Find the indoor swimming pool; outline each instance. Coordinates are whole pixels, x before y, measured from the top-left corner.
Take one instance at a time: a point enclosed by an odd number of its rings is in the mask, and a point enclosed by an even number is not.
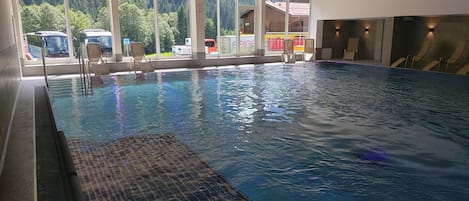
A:
[[[284,66],[278,64],[217,67],[194,70],[164,71],[147,74],[144,81],[135,80],[134,74],[104,77],[104,86],[94,88],[92,95],[82,96],[76,78],[51,81],[51,94],[54,113],[59,130],[63,130],[68,139],[83,139],[93,142],[108,142],[130,136],[143,136],[148,134],[173,136],[184,143],[234,187],[251,200],[434,200],[469,200],[469,100],[469,77],[463,76],[337,63],[315,63]]]

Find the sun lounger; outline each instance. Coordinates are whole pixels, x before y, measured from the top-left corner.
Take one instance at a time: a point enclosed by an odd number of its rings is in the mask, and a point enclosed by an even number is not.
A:
[[[451,56],[447,61],[446,63],[445,72],[447,71],[449,65],[451,64],[455,64],[457,61],[461,56],[462,55],[465,48],[466,42],[464,41],[460,41],[457,45],[455,50]]]
[[[91,77],[91,81],[92,85],[100,84],[104,83],[103,82],[100,76],[103,75],[108,75],[110,71],[108,66],[105,63],[102,57],[102,53],[100,45],[97,43],[89,43],[86,45],[87,55],[88,57],[87,68],[86,72],[90,72],[95,74],[95,76]]]
[[[466,75],[469,71],[469,64],[466,64],[466,65],[457,71],[456,74],[462,75]]]
[[[314,39],[305,39],[305,43],[303,55],[303,61],[314,61],[315,52],[314,45]]]
[[[343,61],[344,60],[355,60],[356,54],[358,53],[358,49],[359,39],[357,38],[349,38],[348,43],[347,49],[344,49]]]
[[[438,68],[441,63],[441,59],[442,61],[441,57],[439,60],[434,60],[429,63],[422,68],[423,71],[428,71],[432,69],[437,66],[438,66]]]
[[[412,57],[411,63],[411,67],[412,67],[415,65],[413,64],[422,60],[422,59],[426,54],[429,48],[431,42],[431,38],[426,38],[422,45],[421,49],[420,50],[417,55]]]
[[[284,40],[284,50],[282,54],[282,62],[287,63],[295,63],[296,60],[295,57],[293,44],[293,40],[291,39],[288,39]]]
[[[143,73],[155,71],[152,65],[150,60],[145,58],[144,46],[143,43],[139,42],[131,42],[130,47],[131,45],[131,52],[133,59],[133,63],[131,71],[132,69],[137,75],[137,71],[141,71]]]

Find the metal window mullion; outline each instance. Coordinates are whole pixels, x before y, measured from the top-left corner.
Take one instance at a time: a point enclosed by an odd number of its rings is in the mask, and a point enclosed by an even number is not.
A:
[[[218,45],[217,49],[218,55],[217,57],[220,57],[221,44],[220,40],[221,42],[221,26],[220,17],[221,19],[220,10],[220,0],[218,0],[216,1],[217,7],[217,37],[217,47]]]
[[[155,30],[154,28],[155,33],[155,37],[156,53],[156,58],[159,59],[160,59],[160,53],[161,55],[160,46],[160,37],[158,23],[158,0],[153,0],[154,18],[154,22]]]
[[[240,24],[240,19],[239,0],[235,0],[235,12],[236,12],[235,16],[235,20],[236,26],[235,24],[236,38],[236,56],[239,57],[240,55],[240,27],[239,22]]]

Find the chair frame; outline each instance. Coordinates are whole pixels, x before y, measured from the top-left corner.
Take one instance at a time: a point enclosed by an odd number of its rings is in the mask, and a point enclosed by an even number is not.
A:
[[[142,42],[131,42],[130,47],[131,45],[131,52],[133,59],[132,65],[133,63],[133,67],[132,71],[133,69],[136,75],[137,74],[137,70],[139,70],[143,73],[147,72],[151,72],[153,69],[153,67],[150,59],[145,58],[144,45]],[[141,68],[139,69],[137,68],[138,64],[144,64],[142,63],[147,63],[150,67],[149,69]]]

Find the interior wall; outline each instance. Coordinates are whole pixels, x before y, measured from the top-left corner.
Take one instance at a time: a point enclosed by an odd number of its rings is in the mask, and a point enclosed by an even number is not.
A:
[[[0,101],[1,105],[0,110],[0,153],[1,157],[0,166],[0,174],[2,168],[6,150],[8,131],[12,115],[17,93],[20,78],[18,58],[13,28],[12,9],[11,1],[0,1],[0,27],[3,27],[0,31]]]
[[[416,63],[417,67],[421,67],[433,60],[442,58],[444,65],[446,61],[452,55],[455,50],[458,43],[465,42],[466,44],[463,53],[455,65],[450,68],[449,72],[457,71],[457,68],[469,62],[469,15],[459,15],[457,16],[425,17],[396,17],[394,23],[394,36],[391,61],[394,61],[401,57],[418,54],[422,47],[423,41],[427,38],[432,40],[428,50],[420,63]],[[434,27],[434,31],[430,32],[430,27]]]
[[[319,20],[351,19],[364,18],[376,18],[400,16],[415,16],[442,15],[465,14],[469,14],[469,1],[465,0],[414,0],[410,1],[406,0],[397,0],[387,1],[383,0],[379,1],[375,0],[351,0],[347,1],[341,0],[311,0],[312,6],[318,21]]]
[[[352,37],[356,37],[359,38],[359,44],[357,58],[359,60],[375,60],[376,38],[377,33],[382,33],[376,29],[381,28],[377,24],[377,20],[373,20],[338,20],[324,21],[322,32],[322,48],[332,48],[332,59],[341,59],[343,56],[344,49],[347,49],[348,39]],[[368,27],[368,31],[364,30]]]

